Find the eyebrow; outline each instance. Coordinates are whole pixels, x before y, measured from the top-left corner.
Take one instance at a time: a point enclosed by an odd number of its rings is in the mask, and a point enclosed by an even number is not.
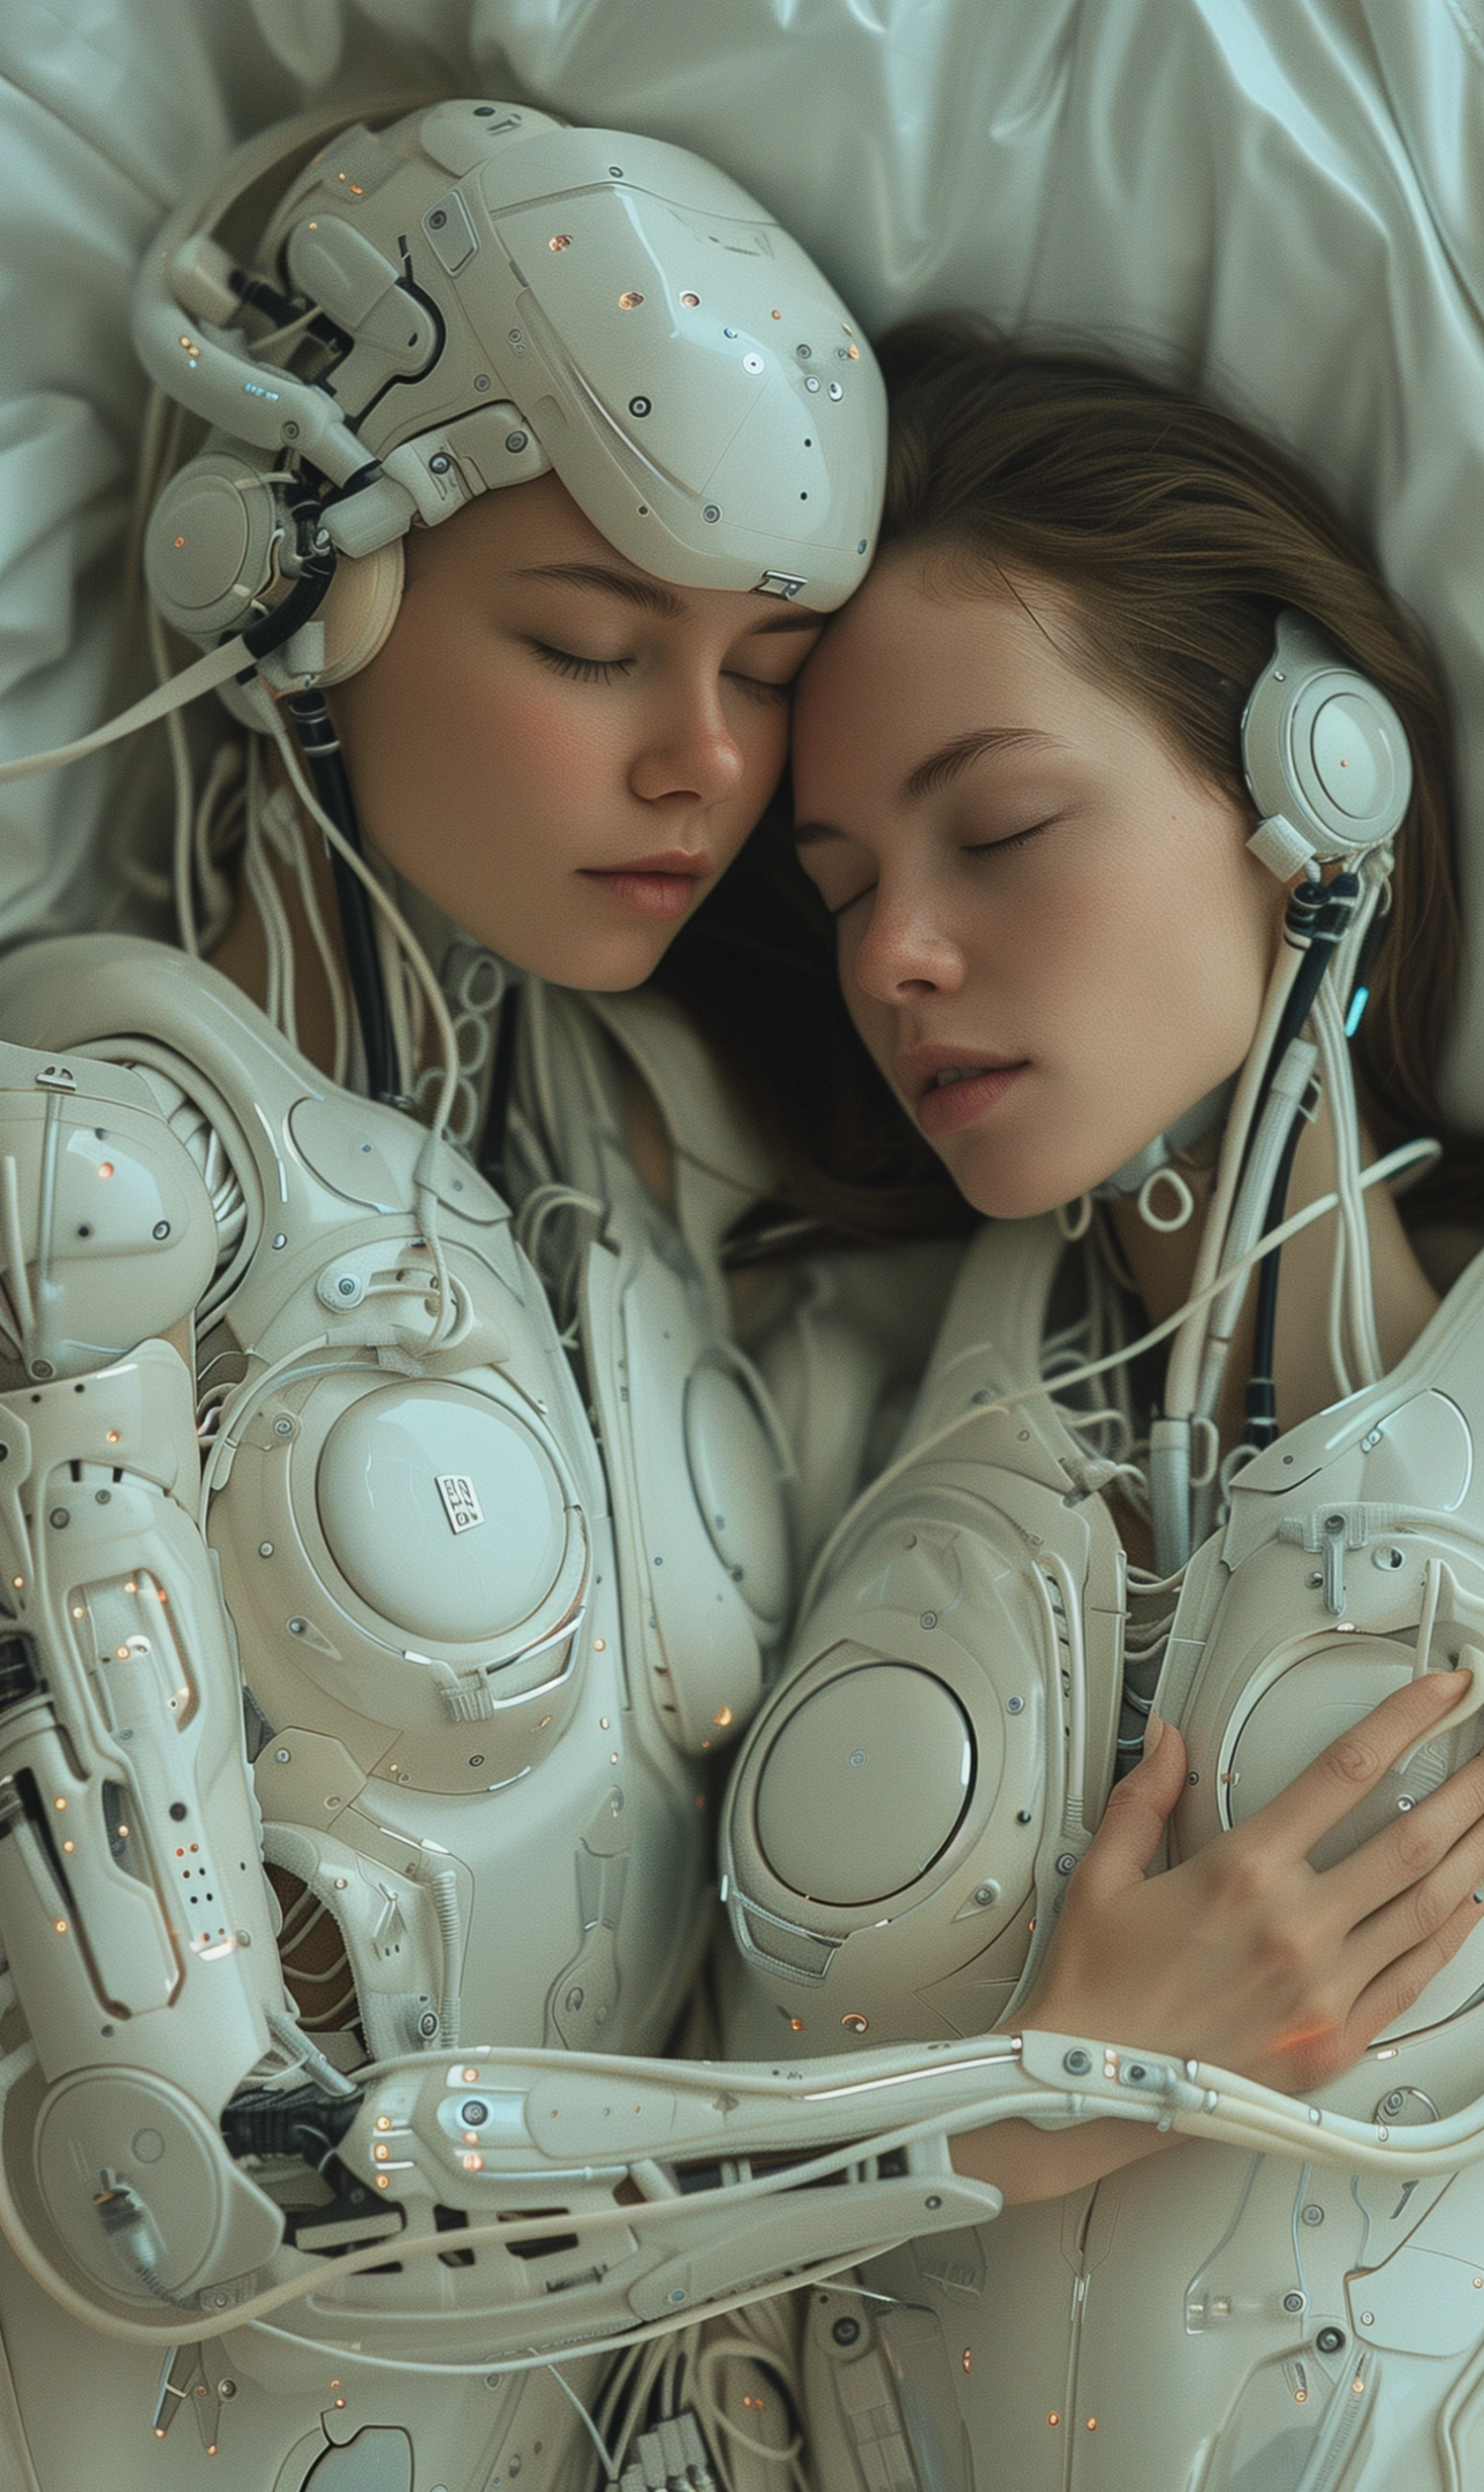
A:
[[[685,620],[688,612],[684,600],[662,583],[640,574],[622,571],[599,564],[573,563],[523,568],[516,576],[597,591],[618,597],[633,605],[671,620]],[[760,618],[747,629],[761,633],[818,630],[827,618],[815,611],[789,606],[778,613]]]
[[[986,728],[969,732],[950,740],[921,762],[903,779],[899,800],[908,805],[949,786],[985,751],[1006,751],[1024,747],[1052,747],[1059,741],[1043,731],[1027,728]]]
[[[1010,751],[1019,748],[1057,748],[1059,740],[1043,731],[1029,728],[986,728],[968,732],[948,741],[916,766],[904,778],[897,796],[900,803],[910,805],[950,785],[985,751]],[[795,825],[793,836],[795,847],[806,847],[826,840],[849,836],[837,826],[822,820]]]

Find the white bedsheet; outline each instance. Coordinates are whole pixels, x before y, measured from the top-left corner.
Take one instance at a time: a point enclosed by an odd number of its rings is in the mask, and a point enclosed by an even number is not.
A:
[[[1453,1055],[1456,1103],[1484,1126],[1484,0],[9,0],[0,20],[0,750],[11,755],[62,740],[104,714],[122,517],[143,389],[127,341],[128,288],[137,256],[172,200],[238,137],[306,103],[367,97],[408,81],[526,99],[578,119],[650,131],[709,153],[760,194],[814,251],[869,325],[921,307],[970,302],[1006,323],[1068,326],[1169,369],[1284,436],[1327,480],[1436,639],[1455,692],[1473,976]],[[102,758],[0,796],[0,937],[46,922],[88,923],[105,899],[97,851],[108,765]]]

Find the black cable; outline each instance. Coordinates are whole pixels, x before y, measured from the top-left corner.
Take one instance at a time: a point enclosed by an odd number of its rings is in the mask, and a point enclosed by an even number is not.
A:
[[[332,847],[330,861],[346,963],[363,1045],[368,1094],[375,1099],[395,1104],[400,1099],[389,1014],[369,894],[347,860]],[[353,798],[339,746],[322,692],[312,689],[291,696],[287,705],[321,804],[353,853],[361,857],[363,849]]]
[[[509,1127],[516,1062],[520,992],[519,986],[511,980],[502,998],[488,1109],[480,1157],[481,1172],[503,1197],[508,1196],[507,1161]]]
[[[1256,1320],[1252,1365],[1246,1391],[1246,1423],[1242,1441],[1259,1449],[1272,1442],[1278,1431],[1275,1412],[1274,1357],[1277,1287],[1281,1248],[1275,1247],[1264,1256],[1258,1268]],[[1303,1119],[1296,1114],[1282,1153],[1266,1210],[1264,1229],[1271,1232],[1284,1218],[1287,1195]]]

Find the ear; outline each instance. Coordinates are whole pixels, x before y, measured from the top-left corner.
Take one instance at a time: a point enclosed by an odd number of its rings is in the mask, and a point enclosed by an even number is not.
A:
[[[405,578],[404,540],[400,538],[360,558],[340,557],[328,591],[315,617],[325,625],[326,659],[315,680],[321,689],[340,684],[369,664],[389,637],[401,602]]]

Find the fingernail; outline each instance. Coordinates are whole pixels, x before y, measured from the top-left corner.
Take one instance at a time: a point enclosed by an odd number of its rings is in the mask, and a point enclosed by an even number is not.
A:
[[[1143,1746],[1143,1756],[1146,1761],[1156,1753],[1162,1739],[1165,1725],[1161,1717],[1152,1708],[1148,1717]]]

